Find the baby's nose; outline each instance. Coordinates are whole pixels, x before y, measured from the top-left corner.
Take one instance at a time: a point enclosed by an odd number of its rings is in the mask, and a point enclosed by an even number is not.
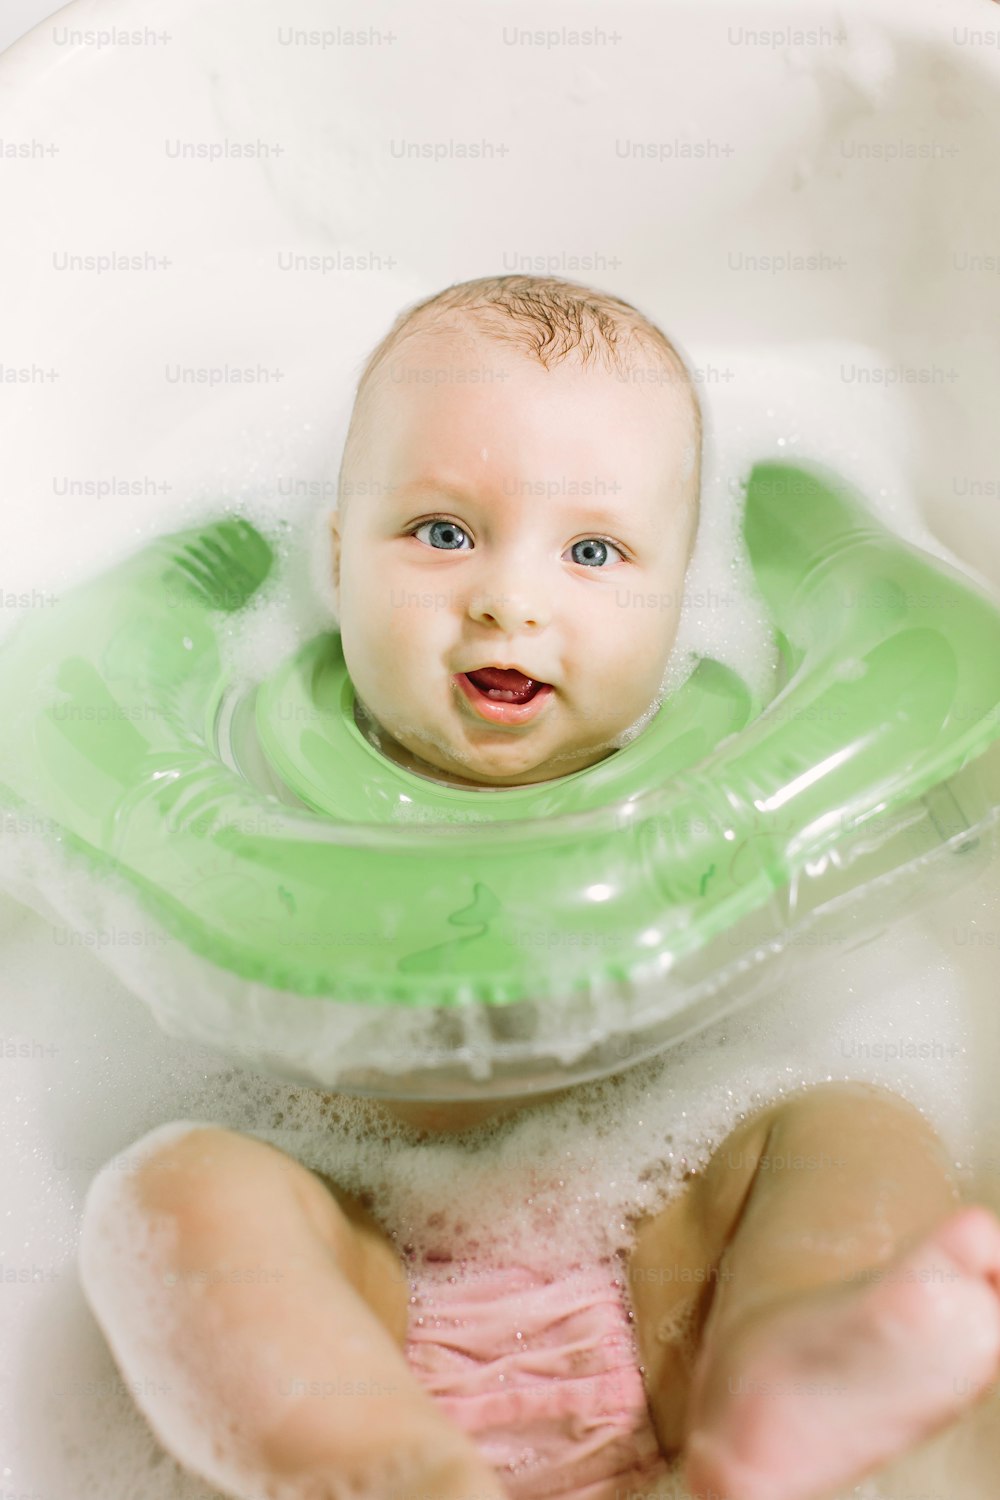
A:
[[[537,629],[548,621],[549,609],[542,597],[520,590],[513,593],[483,593],[476,595],[470,600],[469,615],[481,623],[494,624],[508,633],[527,628]]]
[[[550,622],[554,590],[550,564],[531,545],[521,543],[493,549],[490,555],[477,558],[478,567],[468,577],[470,589],[469,616],[483,623],[494,624],[511,635],[522,629],[537,629]]]

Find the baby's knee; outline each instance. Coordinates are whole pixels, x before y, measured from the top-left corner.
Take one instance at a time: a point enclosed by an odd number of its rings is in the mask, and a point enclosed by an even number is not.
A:
[[[142,1254],[141,1246],[149,1232],[143,1223],[148,1205],[145,1183],[171,1174],[176,1179],[178,1171],[177,1147],[193,1137],[216,1128],[194,1121],[174,1121],[155,1128],[106,1162],[91,1181],[85,1197],[82,1214],[78,1261],[84,1287],[87,1291],[111,1261],[120,1262],[129,1255],[134,1259]]]
[[[105,1162],[90,1183],[83,1206],[83,1228],[85,1236],[116,1218],[142,1211],[147,1205],[147,1185],[152,1182],[178,1181],[199,1138],[212,1136],[219,1128],[205,1123],[185,1120],[160,1125]]]
[[[881,1085],[864,1080],[831,1080],[805,1087],[784,1099],[775,1113],[775,1133],[793,1128],[798,1132],[809,1131],[834,1143],[843,1131],[852,1136],[866,1133],[884,1149],[888,1142],[897,1138],[903,1142],[920,1140],[927,1147],[941,1146],[933,1125],[910,1100]]]
[[[175,1121],[152,1130],[104,1164],[89,1185],[83,1206],[77,1260],[81,1286],[90,1308],[116,1348],[121,1345],[131,1322],[143,1323],[148,1313],[147,1289],[169,1271],[171,1254],[177,1239],[176,1226],[147,1212],[144,1183],[156,1176],[161,1177],[179,1143],[210,1127],[191,1121]]]

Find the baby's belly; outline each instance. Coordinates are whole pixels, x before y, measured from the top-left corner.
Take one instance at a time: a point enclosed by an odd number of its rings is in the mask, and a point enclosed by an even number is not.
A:
[[[478,1267],[433,1259],[410,1268],[411,1296],[406,1358],[418,1378],[497,1471],[515,1500],[620,1500],[620,1492],[640,1490],[650,1498],[671,1470],[658,1448],[639,1367],[630,1306],[619,1261],[541,1271],[517,1265]]]

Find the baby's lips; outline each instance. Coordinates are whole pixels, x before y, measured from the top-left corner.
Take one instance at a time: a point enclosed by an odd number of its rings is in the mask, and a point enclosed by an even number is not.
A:
[[[555,692],[553,685],[535,680],[519,673],[520,684],[517,688],[486,686],[480,671],[458,673],[454,680],[479,717],[495,724],[514,725],[531,723]],[[506,675],[514,669],[492,669],[491,673]]]

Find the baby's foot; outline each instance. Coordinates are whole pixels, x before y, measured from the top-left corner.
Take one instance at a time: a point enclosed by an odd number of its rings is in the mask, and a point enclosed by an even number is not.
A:
[[[859,1274],[855,1282],[804,1294],[753,1313],[718,1345],[705,1351],[695,1373],[685,1462],[687,1483],[698,1500],[817,1500],[884,1463],[944,1425],[980,1395],[996,1374],[1000,1355],[1000,1222],[984,1208],[961,1209],[914,1249],[884,1267]]]

